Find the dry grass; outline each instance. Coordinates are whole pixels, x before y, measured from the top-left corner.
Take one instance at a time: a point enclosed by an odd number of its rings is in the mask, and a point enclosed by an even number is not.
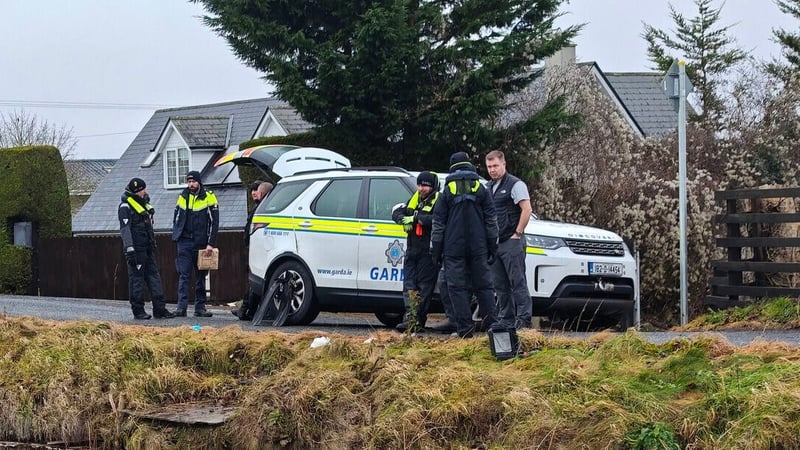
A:
[[[782,344],[757,343],[737,349],[713,334],[651,345],[634,332],[622,334],[599,333],[584,341],[545,336],[535,331],[521,332],[520,342],[528,357],[500,362],[491,357],[485,337],[469,340],[445,340],[377,331],[367,343],[364,337],[329,335],[332,344],[312,350],[309,345],[318,334],[250,333],[235,327],[220,329],[162,328],[90,322],[50,322],[26,318],[0,318],[0,440],[90,442],[96,447],[140,449],[187,448],[467,449],[682,448],[800,448],[800,349]],[[123,410],[147,410],[188,401],[238,407],[234,418],[219,428],[183,426],[133,418]]]

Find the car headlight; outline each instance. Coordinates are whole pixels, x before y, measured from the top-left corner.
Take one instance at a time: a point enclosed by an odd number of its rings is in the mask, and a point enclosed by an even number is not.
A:
[[[565,242],[560,238],[545,236],[537,235],[525,234],[526,245],[529,247],[540,248],[544,249],[553,250],[566,246]]]

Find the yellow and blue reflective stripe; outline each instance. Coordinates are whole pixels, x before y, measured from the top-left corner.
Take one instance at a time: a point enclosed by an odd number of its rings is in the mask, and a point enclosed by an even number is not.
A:
[[[402,226],[393,222],[365,221],[354,219],[332,219],[313,217],[294,217],[263,215],[254,215],[252,222],[256,224],[264,224],[266,229],[270,229],[290,231],[323,233],[345,235],[360,235],[378,237],[389,237],[404,238],[407,234],[403,231]],[[373,224],[377,228],[374,232],[364,231],[363,228]]]

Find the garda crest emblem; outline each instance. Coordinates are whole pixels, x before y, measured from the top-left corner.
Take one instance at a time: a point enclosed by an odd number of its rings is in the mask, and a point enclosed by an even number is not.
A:
[[[402,262],[405,252],[402,244],[397,239],[390,243],[385,253],[387,257],[387,262],[391,264],[393,267],[397,267],[400,262]]]

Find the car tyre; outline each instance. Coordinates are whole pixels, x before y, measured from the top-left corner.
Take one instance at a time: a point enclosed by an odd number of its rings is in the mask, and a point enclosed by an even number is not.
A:
[[[400,323],[401,323],[404,315],[403,313],[394,313],[376,312],[375,315],[378,320],[384,325],[388,327],[393,328]]]
[[[286,273],[293,284],[294,292],[289,305],[289,314],[286,320],[285,324],[290,325],[307,325],[314,321],[318,315],[320,311],[319,305],[314,297],[314,286],[311,276],[303,265],[297,261],[288,261],[279,265],[277,269],[271,275],[267,287],[272,286],[280,276],[281,274]]]

